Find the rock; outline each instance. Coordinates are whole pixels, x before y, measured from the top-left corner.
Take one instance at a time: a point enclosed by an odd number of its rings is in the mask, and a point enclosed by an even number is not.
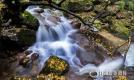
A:
[[[9,39],[17,42],[21,44],[23,44],[23,46],[26,45],[28,46],[29,44],[29,46],[33,44],[35,42],[36,38],[36,31],[31,30],[26,28],[16,28],[12,27],[14,28],[5,29],[3,28],[1,32],[1,35],[4,36],[8,37]]]
[[[112,25],[110,25],[111,27],[115,32],[114,34],[121,38],[126,39],[128,39],[129,35],[129,30],[126,26],[130,25],[127,23],[129,21],[122,19],[124,20],[120,20],[113,18],[112,19]]]
[[[93,80],[93,78],[91,78],[88,74],[84,75],[86,74],[82,75],[78,75],[74,72],[70,70],[65,76],[66,78],[66,80]]]
[[[52,73],[60,75],[62,75],[68,72],[69,68],[69,63],[68,65],[67,61],[64,60],[55,56],[50,56],[49,58],[45,63],[45,65],[42,71],[40,72],[43,73],[48,74]]]
[[[103,23],[99,20],[97,18],[94,22],[94,25],[92,26],[94,26],[99,30],[103,27],[102,24]]]
[[[0,36],[0,56],[1,58],[10,57],[16,54],[17,54],[18,51],[22,51],[22,47],[23,47],[21,44],[16,41],[11,40],[9,37],[4,36]]]
[[[25,51],[24,53],[27,55],[31,54],[33,52],[31,51]]]
[[[112,14],[116,14],[119,10],[119,6],[117,5],[112,5],[107,7],[107,11],[108,11]]]
[[[44,11],[44,9],[40,8],[42,9],[39,9],[33,10],[38,13],[43,13]]]
[[[75,21],[71,22],[71,23],[74,29],[80,29],[81,25],[81,23],[77,21]]]
[[[59,17],[54,16],[51,16],[47,17],[47,19],[48,20],[56,24],[58,24],[58,21],[60,21]]]
[[[26,28],[22,29],[24,28],[20,29],[16,34],[16,38],[17,37],[19,42],[24,44],[27,45],[31,45],[35,42],[36,38],[36,32],[32,30],[28,29],[24,29]]]
[[[132,29],[131,41],[132,42],[134,42],[134,31],[133,33],[134,29]]]
[[[94,10],[94,11],[98,13],[99,12],[101,12],[104,8],[100,3],[99,5],[95,5]]]
[[[68,10],[72,11],[73,12],[82,12],[91,11],[93,9],[92,4],[92,2],[91,2],[88,4],[82,4],[79,2],[69,2],[68,5]]]
[[[92,63],[98,65],[104,61],[104,53],[105,55],[107,51],[103,50],[104,49],[99,47],[101,46],[95,47],[97,46],[93,40],[92,39],[88,39],[84,36],[78,32],[76,33],[71,36],[70,37],[74,39],[76,41],[77,41],[78,46],[79,45],[84,49],[86,50],[84,51],[80,51],[79,48],[76,55],[81,59],[79,60],[83,63],[82,64],[86,65],[84,64]]]
[[[129,80],[133,80],[134,78],[133,79],[134,73],[134,67],[132,66],[128,66],[130,67],[126,67],[126,71],[127,79]]]
[[[24,68],[29,66],[30,62],[30,58],[26,57],[27,58],[22,58],[24,59],[20,60],[19,65],[23,66]]]
[[[31,56],[31,60],[33,61],[37,59],[38,59],[39,55],[38,53],[33,53]]]

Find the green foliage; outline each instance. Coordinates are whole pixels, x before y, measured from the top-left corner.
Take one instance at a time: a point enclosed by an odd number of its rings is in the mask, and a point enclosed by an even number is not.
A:
[[[127,10],[132,10],[133,12],[134,8],[134,1],[132,0],[122,0],[120,1],[119,2],[119,6],[120,10],[129,9]]]

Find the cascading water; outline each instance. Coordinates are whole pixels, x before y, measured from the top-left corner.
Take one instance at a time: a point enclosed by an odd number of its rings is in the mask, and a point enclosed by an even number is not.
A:
[[[134,43],[131,43],[131,44],[127,53],[126,58],[125,64],[128,68],[130,65],[130,67],[134,66],[134,56],[133,58],[134,54]]]
[[[38,19],[40,25],[36,34],[36,43],[27,50],[32,51],[32,52],[29,56],[28,54],[29,58],[32,54],[33,53],[38,53],[40,57],[39,58],[39,63],[40,69],[42,69],[45,61],[51,56],[54,55],[59,57],[67,61],[70,65],[71,66],[79,68],[78,64],[79,65],[81,65],[80,61],[79,60],[76,56],[76,49],[80,48],[70,37],[69,39],[69,34],[70,36],[73,32],[77,31],[73,29],[69,22],[71,22],[68,20],[62,15],[59,16],[56,22],[50,21],[49,18],[51,18],[55,19],[57,18],[53,16],[51,12],[52,11],[48,9],[44,9],[44,12],[42,13],[38,13],[35,11],[41,9],[38,7],[35,8],[28,8],[27,11],[32,14],[32,15]],[[55,11],[55,13],[58,13],[58,11]]]
[[[123,61],[122,57],[113,61],[107,60],[98,67],[92,64],[87,64],[87,65],[83,67],[79,59],[76,55],[77,53],[77,49],[83,50],[74,40],[69,37],[69,35],[71,35],[78,30],[73,29],[70,23],[70,21],[65,18],[59,11],[55,11],[51,12],[52,11],[48,9],[44,9],[42,13],[41,13],[37,11],[42,9],[41,8],[33,6],[31,6],[29,7],[25,10],[34,16],[34,17],[38,19],[40,25],[39,26],[36,36],[36,42],[33,46],[29,47],[28,51],[32,51],[32,53],[28,55],[29,57],[34,53],[38,53],[39,57],[38,61],[38,65],[41,71],[43,67],[45,62],[50,56],[54,55],[59,57],[65,60],[69,63],[71,67],[75,67],[75,68],[80,71],[76,72],[80,75],[90,72],[90,69],[95,69],[95,71],[103,69],[103,70],[106,69],[108,70],[109,69],[112,71],[119,69],[123,62]],[[53,12],[59,15],[57,16],[59,17],[54,17],[53,14],[54,16]],[[110,67],[111,65],[112,67],[112,68]],[[81,68],[82,66],[83,68]],[[108,68],[109,67],[111,68]]]

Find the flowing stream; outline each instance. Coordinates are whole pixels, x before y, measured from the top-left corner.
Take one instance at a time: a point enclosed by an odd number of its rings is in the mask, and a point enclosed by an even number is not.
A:
[[[80,50],[80,48],[69,36],[77,30],[73,29],[69,22],[71,22],[65,18],[60,12],[55,10],[54,12],[59,15],[58,18],[59,19],[55,22],[49,20],[49,18],[55,19],[57,18],[53,17],[51,10],[45,8],[43,13],[37,13],[36,10],[40,10],[40,8],[38,7],[34,8],[28,8],[27,11],[32,14],[32,15],[38,19],[40,25],[39,26],[38,30],[36,34],[36,43],[27,50],[32,51],[32,53],[29,55],[27,56],[31,56],[32,54],[33,53],[38,53],[39,55],[39,63],[40,69],[42,69],[45,61],[51,56],[54,55],[59,57],[67,61],[70,65],[71,66],[78,68],[79,68],[81,64],[79,60],[76,55],[76,51],[79,47]]]
[[[69,63],[71,67],[75,67],[75,68],[80,71],[75,72],[80,75],[83,75],[84,73],[88,73],[92,70],[98,71],[99,70],[105,71],[106,70],[115,71],[113,70],[118,70],[121,66],[123,62],[123,61],[122,57],[117,58],[116,60],[112,60],[108,59],[103,62],[100,66],[96,66],[92,64],[88,64],[84,66],[81,63],[79,59],[76,55],[77,53],[77,49],[83,50],[74,40],[69,37],[69,35],[71,35],[76,31],[78,30],[74,29],[73,28],[70,23],[70,21],[65,18],[62,13],[56,10],[52,12],[52,11],[48,9],[44,9],[44,12],[40,13],[41,12],[37,11],[42,9],[36,6],[31,6],[26,9],[27,13],[28,12],[36,18],[38,19],[40,25],[39,26],[38,30],[36,34],[36,40],[35,44],[28,48],[28,50],[33,52],[27,56],[31,56],[34,53],[38,53],[39,55],[38,65],[41,71],[43,67],[45,62],[50,56],[54,55],[59,57],[65,60]],[[52,15],[56,14],[59,17],[55,17]],[[53,20],[56,19],[58,20]],[[51,17],[51,21],[50,19]]]
[[[132,67],[134,66],[134,43],[131,43],[128,51],[126,57],[125,64],[128,68],[129,66]]]

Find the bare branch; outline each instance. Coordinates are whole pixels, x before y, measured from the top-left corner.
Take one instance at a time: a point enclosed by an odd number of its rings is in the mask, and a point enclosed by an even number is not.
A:
[[[91,24],[90,23],[86,23],[81,17],[72,12],[68,10],[62,9],[62,8],[57,6],[53,4],[49,6],[51,7],[61,11],[65,12],[79,19],[83,24],[88,26],[91,27]]]
[[[91,24],[93,24],[95,20],[99,18],[105,13],[106,9],[108,6],[109,4],[110,6],[111,2],[110,4],[108,0],[103,10],[101,10],[101,12],[96,15],[92,21]]]

